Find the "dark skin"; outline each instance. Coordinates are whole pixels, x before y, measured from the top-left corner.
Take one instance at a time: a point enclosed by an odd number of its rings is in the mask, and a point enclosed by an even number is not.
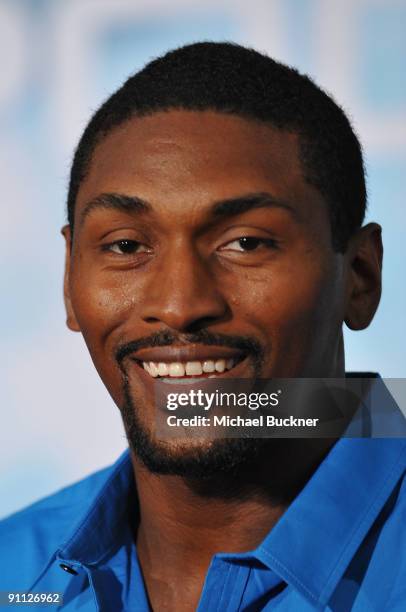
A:
[[[299,158],[297,136],[244,118],[216,113],[175,110],[133,120],[106,136],[96,148],[88,174],[81,185],[76,204],[74,237],[67,226],[63,230],[67,245],[65,296],[68,328],[82,332],[98,372],[117,405],[123,405],[122,374],[113,355],[119,345],[167,329],[178,338],[174,346],[197,352],[202,349],[186,343],[187,334],[200,329],[225,335],[248,335],[258,340],[265,354],[261,377],[344,377],[343,321],[352,329],[367,328],[379,303],[382,250],[379,225],[371,223],[355,233],[344,255],[333,251],[328,208],[321,195],[305,181]],[[133,462],[141,514],[136,536],[137,549],[150,601],[154,610],[196,610],[210,560],[217,552],[239,552],[254,549],[271,529],[328,451],[332,441],[312,440],[291,449],[280,446],[276,461],[266,465],[263,457],[254,472],[240,473],[234,493],[225,498],[206,495],[180,476],[163,476],[149,472],[133,453]],[[143,426],[153,436],[154,407],[151,394],[152,382],[142,369],[134,365],[130,371],[130,385]],[[227,375],[241,378],[253,376],[253,362],[248,356]],[[100,194],[119,194],[136,199],[124,206],[100,203]],[[165,451],[171,455],[188,452],[188,440],[177,446],[166,443]],[[248,251],[239,240],[242,236],[259,239]],[[286,497],[271,494],[282,483],[286,483]],[[238,208],[234,200],[250,201],[252,205]],[[223,201],[227,214],[215,214]]]

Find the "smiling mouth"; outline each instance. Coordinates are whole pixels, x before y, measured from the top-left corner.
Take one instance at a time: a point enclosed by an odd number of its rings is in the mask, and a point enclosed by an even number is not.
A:
[[[226,372],[231,370],[242,361],[245,359],[246,355],[241,355],[237,357],[212,359],[200,361],[196,360],[190,361],[165,362],[161,361],[145,361],[135,360],[137,364],[141,367],[153,378],[181,378],[183,379],[200,377],[201,378],[209,378],[216,377]]]

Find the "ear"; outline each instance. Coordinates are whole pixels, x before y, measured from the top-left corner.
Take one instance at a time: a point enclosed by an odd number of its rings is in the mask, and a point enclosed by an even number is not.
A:
[[[349,270],[349,276],[347,300],[345,316],[345,322],[351,330],[364,330],[371,322],[378,307],[381,295],[381,282],[383,247],[381,237],[382,228],[377,223],[370,223],[359,230],[355,236],[351,239],[347,251]]]
[[[65,225],[62,229],[61,232],[65,239],[66,247],[64,281],[64,300],[67,319],[66,320],[67,327],[71,330],[80,332],[81,331],[72,306],[70,294],[70,278],[71,256],[71,231],[69,225]]]

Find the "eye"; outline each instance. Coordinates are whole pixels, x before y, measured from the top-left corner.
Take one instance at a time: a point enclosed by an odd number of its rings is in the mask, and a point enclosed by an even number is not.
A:
[[[103,250],[114,253],[120,255],[129,255],[141,253],[146,252],[150,252],[147,246],[139,242],[133,240],[123,239],[114,242],[103,246]]]
[[[251,252],[257,250],[264,247],[270,249],[278,247],[276,241],[272,239],[268,239],[253,237],[245,236],[247,237],[241,237],[228,243],[222,247],[222,250],[225,250],[241,252]]]

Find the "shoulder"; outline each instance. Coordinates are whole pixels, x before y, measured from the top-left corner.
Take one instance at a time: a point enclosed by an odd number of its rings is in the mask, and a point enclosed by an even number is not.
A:
[[[59,491],[0,521],[0,565],[2,569],[0,578],[1,586],[7,589],[20,587],[35,579],[39,573],[43,570],[56,550],[72,535],[77,525],[104,484],[111,468],[105,468]]]
[[[383,509],[375,524],[364,541],[358,561],[353,568],[353,572],[358,573],[358,582],[360,568],[364,567],[366,571],[362,582],[359,596],[361,602],[365,603],[365,609],[369,608],[365,602],[374,603],[377,609],[388,610],[402,609],[406,600],[406,476],[404,475]],[[353,574],[352,579],[357,581],[357,577]],[[347,578],[351,577],[351,573]]]

